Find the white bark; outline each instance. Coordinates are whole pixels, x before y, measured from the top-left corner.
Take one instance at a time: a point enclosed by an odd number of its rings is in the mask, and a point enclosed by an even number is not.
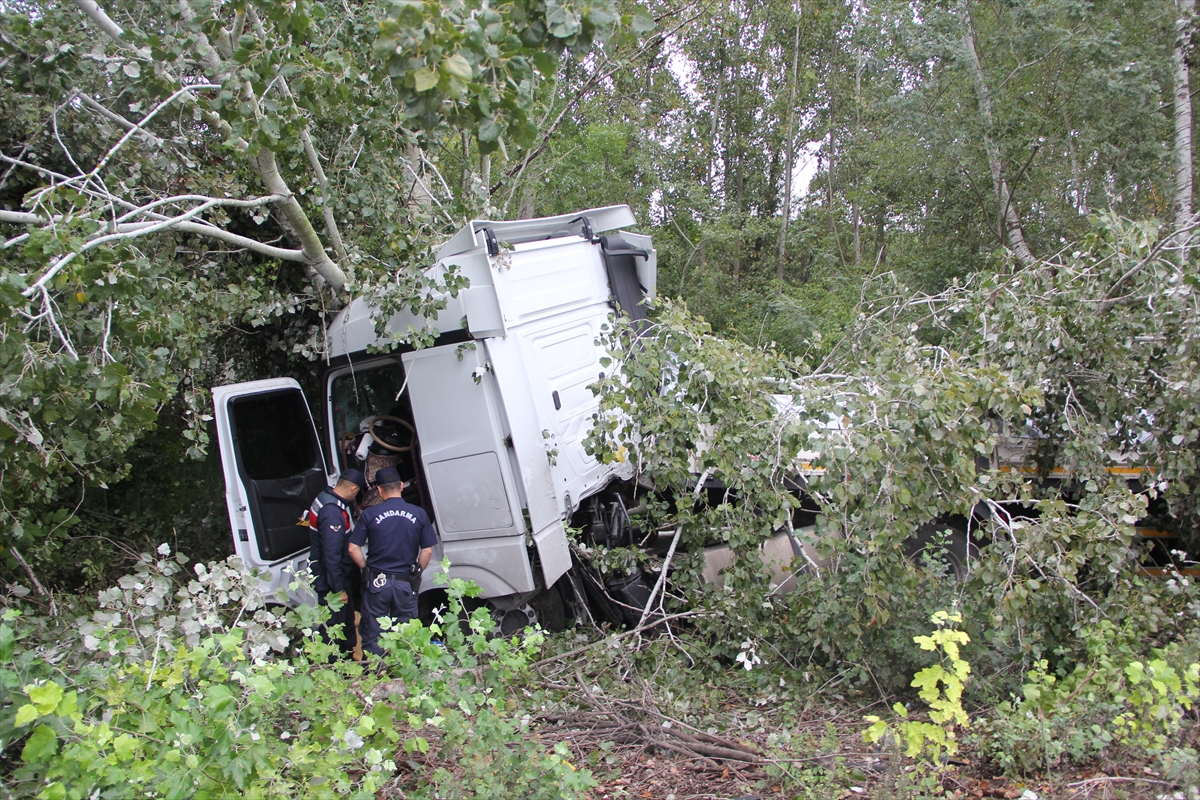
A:
[[[94,0],[75,0],[75,4],[111,39],[119,46],[126,49],[132,49],[132,45],[125,41],[123,29],[114,21],[106,13]]]
[[[79,255],[109,243],[131,239],[171,228],[181,229],[193,219],[208,210],[217,206],[248,208],[262,206],[280,199],[276,197],[268,196],[245,201],[216,198],[208,199],[196,207],[176,217],[158,221],[143,223],[123,223],[115,225],[116,231],[106,233],[100,232],[89,239],[78,251],[72,252],[56,260],[39,278],[36,282],[23,291],[24,297],[31,297],[41,290],[66,266]],[[6,219],[4,215],[0,215],[0,221],[24,222],[28,224],[28,219]],[[136,212],[130,212],[123,219],[133,216]]]
[[[1063,116],[1066,127],[1066,141],[1070,163],[1075,194],[1075,200],[1074,204],[1078,213],[1083,216],[1087,216],[1090,212],[1088,207],[1086,186],[1082,176],[1074,143],[1074,138],[1069,119],[1064,108]]]
[[[87,106],[99,114],[127,130],[135,129],[135,124],[101,104],[85,92],[79,92],[75,95]],[[144,130],[140,132],[147,143],[156,148],[161,148],[165,146],[165,141],[150,132]]]
[[[346,282],[345,272],[326,255],[322,241],[279,171],[274,154],[263,149],[257,156],[249,158],[269,194],[281,199],[277,201],[279,209],[300,240],[304,263],[310,266],[336,291],[342,291]],[[110,38],[122,48],[131,47],[123,38],[124,32],[94,0],[74,0],[76,5]],[[78,177],[81,182],[86,183],[97,174],[117,150],[148,121],[150,117],[172,100],[200,88],[210,88],[214,84],[207,84],[202,87],[182,87],[139,124],[130,129],[89,175]],[[199,40],[199,55],[207,68],[219,81],[231,73],[217,50],[202,33]],[[191,20],[193,13],[187,0],[180,0],[179,7],[183,18]],[[186,221],[169,226],[182,230],[193,224]],[[228,45],[228,34],[222,30],[221,42]],[[245,99],[256,102],[252,94]]]
[[[1175,192],[1172,207],[1175,229],[1180,232],[1191,222],[1193,199],[1193,151],[1192,138],[1193,116],[1191,100],[1189,58],[1192,51],[1192,39],[1194,32],[1195,0],[1176,0],[1177,18],[1177,38],[1173,56],[1174,72],[1174,117],[1175,125],[1174,154],[1175,158],[1174,179]]]
[[[1013,204],[1010,190],[1005,179],[1003,161],[997,144],[990,135],[994,125],[989,92],[977,50],[974,30],[966,0],[958,0],[958,6],[963,28],[962,38],[964,53],[974,81],[980,116],[983,123],[983,139],[999,207],[999,220],[1010,248],[1022,266],[1031,266],[1036,260],[1024,237],[1018,212]]]
[[[800,25],[797,19],[790,79],[788,112],[786,161],[782,202],[782,215],[780,236],[778,246],[776,277],[778,282],[782,283],[784,275],[784,265],[786,254],[786,241],[790,218],[792,191],[792,176],[795,158],[794,138],[795,100],[800,48]],[[797,17],[802,13],[801,8],[797,5]]]
[[[286,196],[287,200],[278,206],[299,238],[308,263],[336,291],[342,291],[346,282],[345,273],[326,254],[321,240],[311,222],[279,172],[274,153],[264,148],[252,160],[268,192],[278,196]]]

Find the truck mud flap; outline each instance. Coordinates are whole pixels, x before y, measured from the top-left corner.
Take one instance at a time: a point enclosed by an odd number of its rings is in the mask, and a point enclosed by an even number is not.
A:
[[[605,583],[609,596],[618,602],[625,624],[632,626],[637,625],[647,604],[650,600],[651,588],[647,581],[644,573],[640,570],[631,575],[610,577]]]
[[[574,573],[579,579],[596,622],[619,626],[636,624],[649,597],[650,589],[643,573],[639,572],[634,575],[604,580],[595,568],[575,558],[573,553]]]

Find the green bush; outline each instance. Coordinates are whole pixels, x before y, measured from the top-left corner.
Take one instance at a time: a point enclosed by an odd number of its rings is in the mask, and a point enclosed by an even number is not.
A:
[[[595,784],[589,772],[575,770],[561,750],[549,750],[533,740],[504,697],[504,685],[525,670],[540,636],[508,640],[492,637],[493,623],[485,611],[475,612],[465,623],[427,628],[414,621],[384,632],[385,654],[378,670],[332,660],[335,651],[315,634],[328,610],[307,605],[291,611],[269,608],[258,577],[235,560],[194,567],[194,578],[180,582],[182,557],[172,557],[164,544],[157,559],[145,556],[137,571],[100,595],[97,610],[73,630],[35,631],[34,624],[9,609],[0,628],[0,740],[10,765],[4,779],[13,796],[42,798],[125,797],[374,797],[379,790],[402,782],[407,797],[513,797],[534,784],[545,798],[571,798]],[[408,754],[428,756],[435,763],[458,763],[463,777],[445,768],[397,770]],[[450,619],[457,619],[471,587],[457,580],[448,585]]]
[[[1196,752],[1184,746],[1183,732],[1189,724],[1187,715],[1200,697],[1200,663],[1182,661],[1178,642],[1163,648],[1145,648],[1135,627],[1120,628],[1105,619],[1084,631],[1088,657],[1056,675],[1044,658],[1029,673],[1020,695],[998,705],[992,714],[980,721],[978,737],[985,753],[1009,774],[1023,774],[1050,769],[1066,762],[1077,766],[1119,749],[1136,757],[1160,762],[1167,773],[1182,778],[1180,767],[1196,763]]]

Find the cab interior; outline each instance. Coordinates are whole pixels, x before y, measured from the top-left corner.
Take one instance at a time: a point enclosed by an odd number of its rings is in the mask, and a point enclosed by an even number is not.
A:
[[[360,469],[366,475],[369,490],[374,488],[377,471],[390,466],[398,470],[404,483],[403,499],[423,508],[432,515],[432,508],[425,485],[420,456],[420,444],[407,391],[404,368],[399,358],[383,358],[372,361],[351,364],[331,371],[326,379],[328,423],[338,473],[350,468]],[[363,507],[369,507],[379,501],[378,495],[368,490]]]

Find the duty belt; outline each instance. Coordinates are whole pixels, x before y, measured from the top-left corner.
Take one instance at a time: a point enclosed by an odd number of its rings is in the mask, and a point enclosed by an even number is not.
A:
[[[388,573],[372,570],[368,571],[372,573],[371,580],[372,585],[377,588],[381,588],[387,584],[388,580],[399,579],[409,580],[412,574],[411,569],[405,571],[396,573]]]

